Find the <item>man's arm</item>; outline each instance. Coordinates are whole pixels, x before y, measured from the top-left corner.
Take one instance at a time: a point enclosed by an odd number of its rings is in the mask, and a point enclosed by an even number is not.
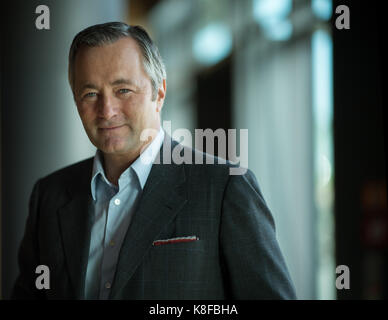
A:
[[[29,215],[26,224],[24,236],[21,243],[18,254],[19,274],[16,280],[11,297],[11,299],[40,299],[44,298],[44,294],[38,291],[35,285],[36,276],[38,276],[35,272],[36,268],[39,264],[38,257],[38,239],[37,235],[38,227],[38,206],[39,180],[34,187],[30,198],[29,207]]]
[[[245,175],[230,176],[224,195],[221,223],[221,246],[230,290],[233,299],[296,299],[295,291],[283,257],[276,239],[274,220],[264,201],[256,180],[252,172],[248,170]]]

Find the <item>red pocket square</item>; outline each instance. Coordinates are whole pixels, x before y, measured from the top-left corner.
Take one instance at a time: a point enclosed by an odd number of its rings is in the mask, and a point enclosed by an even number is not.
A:
[[[196,236],[188,236],[186,237],[179,237],[168,239],[160,240],[156,240],[153,242],[153,246],[176,243],[186,242],[190,242],[199,240],[200,239]]]

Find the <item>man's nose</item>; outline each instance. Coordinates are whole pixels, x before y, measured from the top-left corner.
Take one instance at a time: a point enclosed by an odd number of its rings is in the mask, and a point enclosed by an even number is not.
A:
[[[118,107],[114,100],[114,98],[108,95],[102,95],[98,106],[98,116],[107,120],[108,120],[117,115],[118,111]]]

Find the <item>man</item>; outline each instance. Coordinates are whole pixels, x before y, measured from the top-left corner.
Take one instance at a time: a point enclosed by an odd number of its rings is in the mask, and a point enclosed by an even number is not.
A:
[[[158,51],[144,29],[120,23],[107,23],[86,28],[74,38],[69,55],[69,80],[80,117],[90,141],[98,148],[95,157],[60,170],[38,181],[34,187],[30,202],[30,211],[19,253],[20,273],[16,281],[13,293],[13,298],[84,299],[294,299],[296,294],[276,240],[274,222],[261,194],[254,176],[248,169],[246,175],[229,175],[230,164],[178,164],[164,160],[165,151],[179,145],[161,129],[160,116],[166,93],[166,72]],[[50,271],[50,289],[37,289],[35,269],[39,265],[46,265]],[[198,159],[199,152],[189,149],[193,159]],[[150,139],[144,139],[144,132],[152,132]],[[200,154],[207,160],[208,155]]]

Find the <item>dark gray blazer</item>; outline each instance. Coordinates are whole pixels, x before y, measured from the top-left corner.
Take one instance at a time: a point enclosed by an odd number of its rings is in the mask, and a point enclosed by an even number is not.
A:
[[[243,176],[229,175],[230,164],[153,164],[136,212],[127,231],[120,253],[110,295],[112,299],[296,299],[295,291],[276,239],[274,221],[260,191],[254,175],[249,171]],[[21,299],[45,298],[50,299],[83,299],[84,287],[92,221],[92,200],[90,185],[93,162],[91,158],[56,172],[40,180],[35,184],[30,201],[30,209],[24,236],[19,251],[19,274],[14,287],[12,298]],[[34,272],[38,265],[47,265],[50,270],[50,289],[36,289],[35,282],[38,275]],[[198,237],[198,241],[152,245],[155,240],[167,239],[194,235]],[[174,140],[170,146],[174,147],[178,144]],[[196,151],[189,150],[194,157]],[[163,159],[163,145],[160,154]]]

